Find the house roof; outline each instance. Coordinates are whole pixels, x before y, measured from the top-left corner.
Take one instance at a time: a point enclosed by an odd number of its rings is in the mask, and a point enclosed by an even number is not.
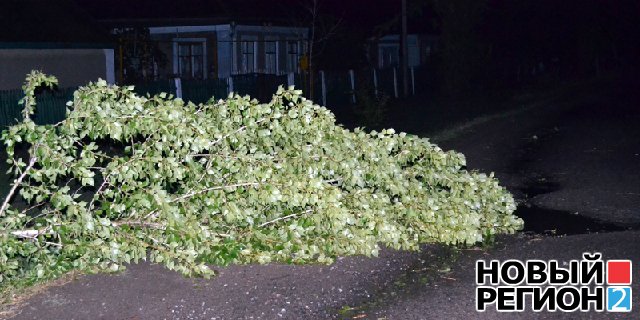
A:
[[[283,25],[308,25],[309,21],[304,20],[309,17],[309,12],[311,1],[296,0],[136,0],[73,0],[97,20],[110,27],[151,27],[185,25],[206,25],[227,24],[233,21],[237,24],[260,25],[266,24]],[[356,24],[364,28],[370,29],[377,25],[387,21],[400,13],[399,0],[377,0],[373,3],[369,0],[324,0],[319,2],[318,10],[320,15],[331,16],[337,19],[344,19],[347,24]],[[419,28],[424,22],[420,19],[413,19],[409,25],[411,32],[420,32]]]
[[[139,0],[135,1],[125,0],[74,0],[78,5],[82,7],[97,20],[110,27],[146,27],[184,25],[205,25],[226,24],[233,21],[240,24],[262,24],[266,23],[285,24],[291,23],[287,17],[283,17],[281,5],[259,0],[237,0],[233,1],[215,0]]]
[[[81,9],[69,0],[1,0],[0,5],[0,11],[2,15],[0,22],[0,47],[49,47],[53,46],[74,47],[102,47],[111,42],[109,34]]]
[[[234,22],[238,25],[267,25],[308,27],[310,22],[309,5],[313,2],[308,0],[179,0],[73,0],[99,22],[108,28],[133,27],[156,27],[222,25]],[[371,36],[376,37],[399,32],[400,2],[396,0],[376,0],[374,4],[369,0],[321,0],[318,8],[321,24],[337,22],[340,26],[341,38],[348,34],[356,34],[364,39]],[[421,1],[410,1],[408,29],[409,33],[426,34],[438,33],[434,28],[434,15],[432,10]]]

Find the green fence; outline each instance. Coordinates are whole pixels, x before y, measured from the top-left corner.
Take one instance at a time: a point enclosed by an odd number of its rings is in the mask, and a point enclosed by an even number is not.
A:
[[[394,97],[396,90],[399,90],[397,80],[397,74],[395,73],[393,68],[383,69],[378,71],[377,75],[378,81],[378,86],[377,90],[390,97]],[[394,82],[394,78],[396,79]]]
[[[375,86],[376,91],[394,97],[399,85],[393,69],[389,68],[375,71],[375,80],[371,69],[356,73],[353,80],[349,71],[319,71],[313,80],[314,89],[312,94],[309,89],[309,75],[296,74],[292,77],[297,88],[305,90],[304,94],[312,99],[317,103],[332,107],[336,111],[342,108],[349,108],[353,103],[353,85],[360,88]],[[287,75],[255,74],[234,75],[230,79],[184,80],[180,81],[183,100],[195,103],[203,103],[212,98],[225,98],[229,90],[228,83],[233,83],[233,91],[243,95],[247,94],[263,102],[268,102],[276,91],[278,86],[282,85],[286,87],[288,83]],[[49,124],[61,121],[65,116],[66,102],[72,99],[74,88],[47,90],[37,94],[36,114],[33,119],[39,124]],[[21,120],[20,112],[22,108],[18,103],[24,94],[19,90],[0,91],[0,128],[4,128]],[[174,79],[161,80],[138,83],[134,85],[134,91],[141,95],[154,95],[164,92],[176,95],[176,87]],[[411,85],[410,92],[415,88],[416,93],[424,92],[433,87],[433,81],[430,70],[421,67],[413,70],[410,81]]]
[[[36,104],[35,113],[33,117],[34,122],[41,125],[48,124],[53,124],[63,120],[66,115],[66,102],[73,100],[73,94],[76,88],[64,88],[53,90],[45,90],[36,94]],[[19,104],[19,100],[24,96],[22,90],[5,90],[0,92],[0,128],[5,128],[14,124],[22,120],[22,113],[23,106]]]
[[[182,99],[185,101],[190,101],[197,104],[206,102],[213,97],[216,98],[225,98],[227,95],[227,79],[208,79],[206,80],[181,80]],[[152,96],[164,92],[171,94],[176,96],[176,87],[174,79],[169,79],[165,80],[149,81],[134,84],[134,92],[140,95],[148,95]]]
[[[190,101],[196,104],[204,103],[213,98],[219,99],[227,97],[227,79],[208,79],[206,80],[182,80],[182,99],[185,101]]]
[[[353,93],[350,76],[347,72],[325,72],[326,98],[326,104],[329,106],[335,105],[336,106],[343,106],[348,105],[352,103],[352,97]]]
[[[134,92],[140,95],[144,96],[148,95],[153,96],[163,92],[170,93],[175,95],[176,90],[175,87],[175,83],[173,79],[166,80],[150,81],[134,84]]]
[[[271,100],[272,96],[277,90],[278,86],[287,86],[287,75],[255,74],[244,74],[242,75],[233,75],[232,78],[234,91],[242,95],[249,95],[253,98],[255,98],[262,102],[266,102]]]
[[[23,95],[23,92],[20,90],[8,90],[6,91],[0,91],[0,127],[4,128],[13,124],[21,120],[20,110],[22,109],[18,102]]]
[[[77,88],[65,88],[54,90],[46,90],[36,94],[36,105],[35,112],[32,118],[38,125],[50,124],[54,124],[64,119],[66,115],[66,103],[73,99],[73,93]],[[4,90],[0,92],[0,132],[10,126],[22,121],[22,114],[23,106],[19,104],[19,100],[24,96],[22,90]],[[0,148],[0,199],[4,199],[8,193],[10,186],[11,176],[6,173],[9,167],[6,161],[6,154],[4,151],[4,144]]]

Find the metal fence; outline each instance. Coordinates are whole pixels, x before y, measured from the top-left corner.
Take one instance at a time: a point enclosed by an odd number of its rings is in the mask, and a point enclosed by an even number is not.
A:
[[[176,89],[174,79],[168,80],[163,80],[143,82],[134,84],[134,92],[140,95],[147,96],[145,95],[153,96],[163,92],[170,93],[175,95]]]
[[[56,123],[64,119],[66,115],[66,102],[73,99],[73,94],[76,88],[63,88],[54,90],[45,90],[36,94],[36,102],[37,106],[33,118],[34,122],[41,125],[46,124],[51,124]],[[22,120],[22,116],[21,112],[24,107],[18,103],[24,96],[22,90],[6,90],[0,92],[0,129],[14,124]]]
[[[196,104],[205,103],[213,98],[218,99],[227,97],[228,91],[227,81],[224,79],[210,79],[206,80],[189,80],[181,81],[181,90],[182,88],[181,98],[186,101],[190,101]]]

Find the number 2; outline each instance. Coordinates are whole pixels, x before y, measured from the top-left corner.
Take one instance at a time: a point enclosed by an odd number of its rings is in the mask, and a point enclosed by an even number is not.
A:
[[[627,293],[627,291],[621,288],[614,288],[613,287],[612,292],[621,292],[621,296],[613,306],[612,306],[610,311],[616,312],[620,312],[629,311],[628,308],[624,307],[620,307],[620,304],[625,300]]]

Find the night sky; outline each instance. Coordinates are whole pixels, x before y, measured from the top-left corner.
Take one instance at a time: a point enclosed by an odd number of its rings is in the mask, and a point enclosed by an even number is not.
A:
[[[554,67],[566,77],[583,76],[598,69],[615,65],[631,71],[637,67],[640,54],[640,1],[630,0],[609,1],[595,0],[527,0],[519,1],[497,0],[407,0],[409,33],[438,35],[441,46],[433,62],[441,72],[468,73],[467,82],[486,83],[487,79],[503,79],[506,83],[514,69],[531,68],[535,63]],[[278,1],[250,0],[225,1],[221,0],[135,0],[59,0],[54,7],[48,0],[5,0],[0,5],[2,16],[0,25],[4,31],[3,41],[59,41],[91,39],[106,40],[107,30],[115,25],[148,26],[156,25],[236,23],[309,26],[310,16],[305,10],[314,0],[282,0]],[[316,64],[326,70],[366,67],[365,47],[370,40],[388,34],[398,34],[400,30],[400,0],[318,0],[319,6],[318,19],[323,24],[340,23],[323,46],[322,54],[314,57]],[[80,27],[73,21],[94,20],[94,28]],[[41,16],[41,20],[29,19],[30,15]],[[61,7],[75,19],[62,14]],[[59,10],[60,14],[45,14]]]
[[[466,0],[455,0],[451,6],[466,7],[473,3],[483,3],[482,13],[472,28],[478,38],[490,43],[499,54],[506,58],[532,52],[541,55],[570,54],[585,42],[599,37],[618,43],[620,51],[635,49],[631,43],[638,32],[640,5],[638,1],[628,0],[613,1],[575,0],[556,1],[552,0],[527,0],[523,1],[491,0],[478,1]],[[167,20],[175,19],[231,17],[239,21],[285,23],[295,19],[297,24],[305,22],[303,7],[312,0],[291,0],[269,1],[244,0],[234,1],[212,0],[141,0],[137,1],[119,0],[94,1],[90,0],[74,0],[83,8],[98,20],[154,19]],[[400,11],[400,0],[320,0],[320,15],[342,20],[341,35],[353,40],[375,36],[382,32],[397,32],[399,26],[397,22]],[[440,0],[408,0],[409,12],[409,33],[440,33],[443,25],[435,4],[448,2]],[[458,21],[462,21],[468,18],[463,8],[459,13]]]

